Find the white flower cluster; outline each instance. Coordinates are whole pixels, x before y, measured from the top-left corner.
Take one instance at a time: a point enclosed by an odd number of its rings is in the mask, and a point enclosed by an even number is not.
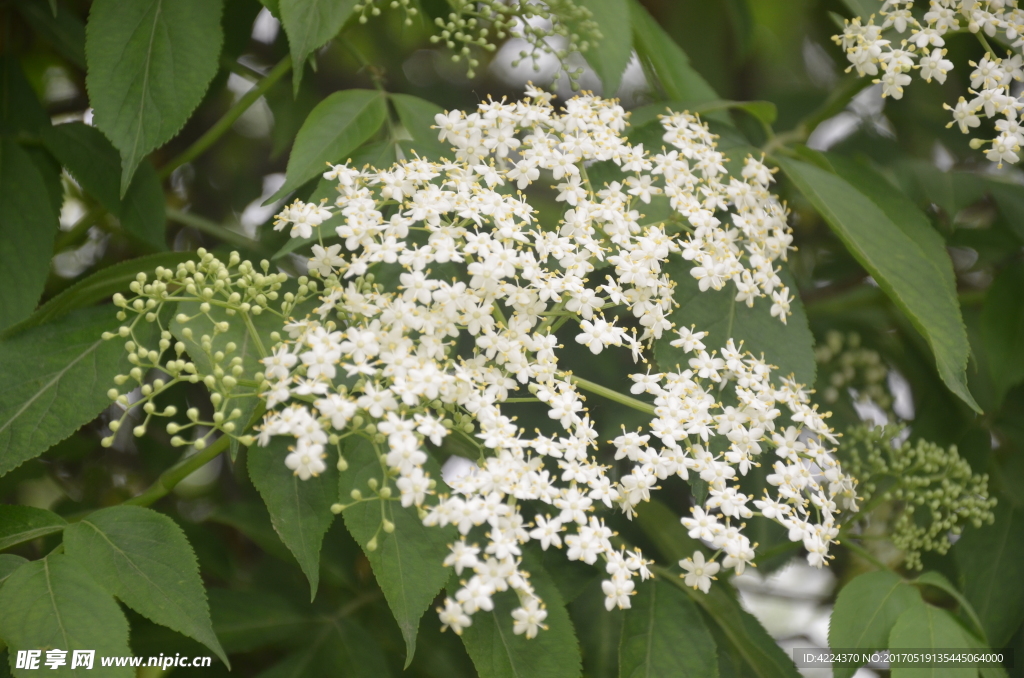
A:
[[[848,21],[842,34],[833,38],[846,52],[849,61],[860,76],[880,76],[873,82],[883,84],[883,95],[900,99],[906,86],[912,83],[910,73],[917,68],[923,80],[943,83],[954,64],[946,58],[945,37],[964,28],[977,35],[988,53],[978,62],[970,61],[971,71],[970,99],[961,96],[955,106],[943,105],[952,113],[953,121],[947,127],[957,125],[964,134],[980,126],[981,117],[995,119],[996,136],[991,139],[972,138],[972,147],[978,148],[991,144],[985,155],[991,162],[1016,164],[1019,160],[1018,152],[1024,140],[1024,129],[1018,119],[1024,102],[1010,90],[1012,82],[1024,82],[1024,59],[1019,52],[1024,48],[1024,10],[1018,9],[1016,0],[930,0],[921,20],[913,13],[915,0],[885,0],[880,9],[881,24],[876,24],[874,14],[864,23],[861,17]],[[1011,48],[1001,58],[989,43],[987,37],[1003,41]],[[889,29],[900,35],[910,33],[895,46]]]
[[[774,315],[785,321],[790,297],[773,267],[791,243],[784,210],[767,190],[772,174],[758,161],[748,157],[740,179],[728,177],[711,133],[695,116],[674,113],[662,120],[672,150],[652,155],[622,138],[626,115],[614,101],[578,96],[557,111],[547,94],[532,88],[520,103],[484,102],[473,114],[456,111],[437,116],[440,137],[454,145],[454,162],[403,161],[383,171],[334,165],[324,176],[339,183],[334,206],[295,203],[279,215],[279,228],[291,226],[294,237],[315,233],[344,243],[315,245],[309,269],[325,278],[319,314],[287,325],[288,338],[264,362],[269,413],[259,435],[263,445],[277,434],[296,438],[285,463],[303,480],[325,470],[325,449],[347,435],[363,435],[383,450],[384,479],[369,486],[382,499],[417,507],[425,525],[453,525],[461,535],[444,562],[466,579],[439,612],[444,625],[460,633],[477,610],[492,610],[494,593],[511,589],[519,595],[513,631],[533,637],[547,615],[521,564],[524,544],[534,540],[543,550],[564,547],[567,559],[605,565],[606,606],[628,608],[635,578],[651,576],[642,553],[615,547],[613,533],[595,513],[600,505],[632,515],[663,479],[696,474],[710,486],[707,498],[683,524],[718,551],[709,563],[686,561],[687,583],[706,590],[720,566],[742,572],[757,546],[742,534],[743,520],[755,514],[736,485],[767,447],[776,447],[772,494],[752,503],[760,514],[788,526],[792,540],[805,542],[811,563],[820,566],[838,532],[836,500],[855,511],[854,485],[820,441],[836,441],[800,386],[784,379],[772,383],[770,366],[728,342],[720,352],[707,352],[702,333],[670,322],[673,283],[662,268],[674,252],[691,261],[702,290],[733,284],[742,302],[771,293]],[[633,375],[633,395],[652,394],[654,406],[621,395],[654,415],[647,432],[625,432],[610,443],[626,470],[617,481],[597,456],[598,436],[580,390],[603,390],[559,368],[557,329],[570,320],[580,323],[574,339],[596,354],[611,346],[628,346],[637,360],[666,332],[691,358],[685,371]],[[428,500],[437,486],[425,470],[428,444],[443,446],[450,435],[475,446],[479,454],[474,471],[450,482],[452,493]],[[548,171],[567,210],[558,224],[541,224],[520,190],[539,180]],[[543,403],[557,433],[526,436],[510,413],[523,398]],[[639,208],[661,194],[667,197],[686,237],[668,233],[666,222],[644,223]],[[592,186],[587,170],[603,160],[620,167],[625,179]],[[777,426],[781,405],[789,410],[794,427]],[[613,307],[627,311],[633,319],[608,316]],[[398,278],[389,289],[378,276]]]

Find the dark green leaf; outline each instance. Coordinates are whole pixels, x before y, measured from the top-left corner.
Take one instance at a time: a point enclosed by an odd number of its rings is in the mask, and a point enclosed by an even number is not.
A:
[[[311,620],[300,614],[287,600],[267,591],[240,591],[212,588],[208,592],[213,628],[227,653],[246,652],[269,645],[284,645],[288,640],[292,646],[299,635],[309,630]]]
[[[511,612],[520,605],[515,592],[508,591],[495,595],[493,611],[479,611],[472,616],[472,625],[462,631],[462,640],[481,678],[575,678],[581,674],[581,661],[578,644],[571,620],[557,589],[544,569],[537,562],[525,557],[521,567],[531,574],[530,581],[539,597],[545,602],[548,614],[544,623],[548,626],[548,630],[541,630],[535,638],[527,640],[525,635],[514,635]]]
[[[68,523],[58,515],[47,510],[28,506],[6,505],[0,505],[0,550],[53,533],[62,531]]]
[[[630,11],[626,0],[582,0],[580,4],[591,11],[593,20],[597,25],[602,35],[601,40],[591,46],[584,56],[601,80],[603,95],[608,98],[614,97],[620,85],[622,76],[632,56],[633,46]]]
[[[329,617],[325,620],[322,626],[310,633],[310,643],[271,668],[259,674],[257,678],[322,678],[327,675],[348,678],[388,678],[392,675],[381,650],[377,639],[350,618]]]
[[[320,550],[323,538],[334,519],[330,506],[337,502],[337,471],[335,462],[328,461],[326,472],[319,477],[303,481],[285,466],[284,460],[287,455],[287,445],[295,440],[279,436],[272,439],[268,448],[250,447],[247,458],[250,478],[269,509],[273,527],[295,557],[310,583],[311,599],[315,597],[319,581]]]
[[[351,505],[343,514],[346,527],[365,552],[380,586],[402,633],[406,646],[406,669],[412,661],[420,619],[449,578],[451,569],[441,565],[456,534],[453,527],[440,528],[424,526],[413,507],[403,508],[398,501],[388,500],[383,505],[375,499],[367,484],[372,477],[380,481],[381,465],[370,443],[361,437],[348,437],[343,449],[349,468],[340,474],[339,493],[342,501],[349,502],[352,490],[357,489],[372,499]],[[390,535],[382,530],[382,512],[396,527]],[[440,471],[429,459],[426,468],[440,484]],[[367,545],[375,538],[377,548],[371,551]]]
[[[198,563],[185,535],[171,518],[148,508],[132,506],[116,506],[94,512],[65,529],[64,542],[67,555],[113,595],[147,618],[202,643],[215,652],[225,664],[229,664],[226,655],[213,631],[204,587],[199,575]]]
[[[165,249],[164,236],[165,217],[163,192],[157,174],[148,163],[141,163],[124,198],[120,197],[121,160],[117,151],[100,131],[83,123],[70,123],[44,129],[43,134],[44,143],[50,151],[89,194],[96,198],[105,208],[117,217],[126,233],[160,249]]]
[[[1024,510],[1002,498],[994,511],[996,518],[993,524],[977,528],[968,527],[953,549],[963,580],[963,591],[980,618],[992,647],[1003,647],[1008,643],[1013,633],[1024,621],[1024,580],[1020,575],[1021,564],[1024,560]]]
[[[875,280],[927,340],[935,356],[939,374],[948,388],[976,411],[981,411],[967,388],[966,365],[970,349],[957,298],[950,289],[944,262],[929,258],[930,245],[921,244],[894,223],[885,210],[843,178],[805,162],[779,157],[778,162],[787,175],[824,218],[854,256],[871,274]]]
[[[10,55],[2,55],[0,59],[0,133],[14,135],[25,132],[35,134],[51,124],[49,118],[28,81],[18,59]]]
[[[17,7],[20,14],[31,27],[38,34],[52,47],[72,64],[83,70],[86,68],[85,49],[85,24],[71,12],[66,10],[60,12],[52,11],[45,0],[19,0]],[[51,0],[54,8],[56,0]]]
[[[20,567],[29,561],[22,557],[12,554],[0,554],[0,586]]]
[[[412,139],[408,144],[408,149],[432,160],[438,160],[444,157],[455,157],[451,147],[439,141],[437,131],[430,128],[435,125],[435,115],[443,113],[443,109],[435,104],[415,96],[402,94],[390,94],[389,97],[402,124]]]
[[[962,649],[972,646],[968,635],[951,615],[945,610],[918,601],[905,609],[896,621],[889,636],[889,647],[898,648],[911,648],[925,652],[948,649]],[[977,668],[946,664],[942,666],[923,668],[907,666],[896,666],[892,668],[892,678],[906,678],[924,676],[932,678],[974,678],[977,674]]]
[[[129,367],[122,340],[103,341],[101,333],[119,327],[113,308],[108,306],[77,311],[56,322],[37,327],[0,342],[0,373],[5,377],[0,384],[0,475],[39,455],[92,419],[111,403],[106,394],[115,375]],[[147,323],[136,330],[140,338],[151,329]]]
[[[238,531],[267,553],[290,564],[294,563],[294,558],[273,528],[268,511],[261,501],[239,501],[227,503],[217,508],[206,520],[230,527]]]
[[[655,122],[658,115],[662,115],[670,111],[677,112],[686,111],[703,116],[731,109],[743,110],[767,124],[772,124],[777,116],[777,107],[770,101],[748,101],[712,100],[701,102],[671,101],[651,104],[632,110],[629,118],[631,127],[636,128]]]
[[[671,561],[678,561],[692,556],[694,552],[701,549],[700,542],[689,537],[687,531],[680,522],[680,516],[676,514],[667,506],[658,499],[653,499],[649,502],[644,503],[637,507],[636,523],[645,534],[654,544],[661,554]]]
[[[988,191],[995,200],[1010,229],[1022,240],[1024,240],[1024,187],[1014,184],[1004,183],[999,181],[991,180],[985,183]]]
[[[279,0],[279,13],[285,31],[287,35],[293,62],[293,75],[294,89],[297,94],[306,61],[309,55],[332,39],[352,13],[358,0]]]
[[[97,126],[121,153],[122,165],[119,194],[126,195],[137,167],[148,153],[174,137],[200,102],[218,68],[218,60],[223,40],[220,20],[222,0],[97,0],[92,4],[86,33],[87,87]]]
[[[1000,272],[986,295],[981,314],[981,329],[992,381],[996,387],[998,401],[1013,386],[1024,380],[1024,283],[1024,264],[1017,262]]]
[[[55,235],[58,227],[59,214],[53,209],[44,179],[28,154],[14,140],[6,139],[0,140],[0,234],[0,300],[0,331],[30,315],[41,295],[49,270]]]
[[[11,649],[11,666],[14,676],[25,678],[40,674],[39,670],[14,669],[13,660],[19,649],[57,648],[68,651],[68,663],[53,675],[99,678],[105,677],[130,678],[136,674],[131,667],[101,667],[99,656],[128,656],[132,654],[128,644],[128,623],[114,598],[89,575],[81,566],[66,555],[58,554],[23,565],[0,587],[0,635]],[[92,669],[70,669],[72,650],[95,650],[96,658]]]
[[[297,136],[289,157],[285,182],[280,189],[263,204],[275,202],[327,170],[327,164],[344,162],[383,125],[387,112],[384,96],[379,91],[353,89],[335,92],[319,103],[308,116]]]
[[[638,0],[628,0],[633,32],[633,44],[641,59],[647,61],[657,77],[668,100],[700,103],[721,99],[709,83],[692,67],[686,54],[673,40],[642,5]]]
[[[625,611],[619,656],[620,678],[718,678],[718,659],[715,643],[704,623],[699,609],[687,594],[671,584],[657,580],[651,580],[637,586],[637,594],[631,600],[631,608]]]
[[[972,632],[977,634],[978,638],[987,641],[987,635],[985,629],[972,605],[960,591],[942,574],[936,571],[929,571],[924,573],[912,582],[916,586],[930,586],[940,589],[955,599],[960,606],[961,610],[970,619]]]
[[[780,274],[785,285],[789,286],[794,298],[791,304],[792,314],[785,325],[770,312],[772,302],[770,298],[757,298],[752,308],[741,302],[735,301],[736,291],[731,285],[720,291],[700,291],[697,280],[690,275],[691,263],[675,258],[665,267],[676,284],[674,297],[679,306],[670,317],[680,328],[695,325],[698,329],[710,333],[703,341],[710,347],[724,346],[729,337],[743,344],[742,348],[756,356],[763,355],[767,362],[778,367],[776,376],[785,377],[795,375],[797,381],[807,385],[814,384],[816,365],[813,349],[814,338],[810,331],[804,308],[796,292],[795,282],[784,268]],[[677,364],[685,368],[690,356],[681,349],[669,345],[675,335],[665,335],[656,345],[656,358],[661,370],[675,369]]]
[[[618,650],[622,629],[624,612],[616,608],[609,612],[604,607],[605,596],[599,579],[593,579],[582,594],[569,605],[570,614],[580,641],[584,674],[591,678],[615,678],[619,677],[618,666]]]
[[[902,612],[910,606],[921,603],[920,593],[893,572],[883,570],[860,575],[848,583],[839,593],[829,626],[829,645],[834,648],[851,648],[871,652],[888,647],[887,643],[894,624]],[[851,677],[856,671],[856,667],[834,667],[835,678]]]
[[[193,251],[153,254],[121,262],[102,269],[85,278],[80,280],[43,304],[31,316],[0,333],[0,338],[5,338],[58,319],[73,310],[86,307],[108,298],[117,292],[124,292],[140,272],[151,273],[158,267],[174,267],[179,263],[198,257]]]

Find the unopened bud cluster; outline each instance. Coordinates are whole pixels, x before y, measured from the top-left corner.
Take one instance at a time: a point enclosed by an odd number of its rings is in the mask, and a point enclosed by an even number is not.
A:
[[[262,344],[251,320],[264,313],[280,316],[282,325],[296,304],[316,292],[316,283],[300,279],[297,293],[280,291],[288,276],[270,270],[269,262],[264,261],[259,268],[232,252],[226,264],[202,248],[197,253],[199,260],[180,263],[176,268],[157,267],[151,276],[140,272],[129,288],[134,296],[114,295],[118,318],[123,324],[117,331],[104,333],[103,339],[124,338],[128,361],[132,366],[128,373],[117,375],[107,395],[124,410],[122,416],[108,425],[112,433],[101,441],[109,447],[133,410],[139,408],[146,416],[132,431],[136,437],[144,436],[153,417],[173,418],[165,427],[174,446],[192,445],[202,450],[218,432],[241,437],[255,406],[259,377],[254,368],[259,355],[245,359]],[[205,418],[197,407],[188,408],[183,422],[177,418],[176,406],[158,407],[154,399],[181,382],[202,383],[209,392],[213,413]],[[184,434],[196,427],[206,431],[200,438],[186,438]]]
[[[992,512],[997,500],[988,494],[988,474],[975,474],[966,460],[959,456],[956,446],[945,448],[925,440],[894,446],[891,441],[900,433],[896,427],[867,428],[859,427],[848,433],[844,445],[846,467],[862,481],[859,487],[866,510],[887,502],[893,504],[888,533],[894,546],[903,551],[906,567],[914,569],[922,569],[921,553],[930,550],[944,555],[951,546],[950,535],[959,535],[967,524],[978,527],[995,519]],[[862,514],[870,519],[870,510]]]
[[[480,61],[473,56],[473,47],[493,52],[499,43],[507,38],[519,38],[528,43],[513,62],[513,68],[526,59],[531,61],[536,72],[540,68],[539,59],[546,54],[555,55],[575,91],[582,69],[567,68],[566,60],[572,52],[585,53],[603,37],[592,17],[591,11],[572,0],[548,0],[541,2],[522,0],[511,2],[503,0],[455,0],[449,4],[454,8],[447,18],[437,17],[434,22],[441,32],[431,37],[431,42],[442,42],[454,52],[453,61],[467,61],[469,78],[473,78]]]
[[[837,331],[829,331],[823,343],[815,348],[815,357],[819,367],[819,383],[826,384],[821,392],[824,401],[831,404],[839,401],[841,397],[848,394],[859,403],[872,402],[891,416],[893,397],[887,386],[888,368],[878,351],[862,346],[859,334],[852,332],[845,335]]]

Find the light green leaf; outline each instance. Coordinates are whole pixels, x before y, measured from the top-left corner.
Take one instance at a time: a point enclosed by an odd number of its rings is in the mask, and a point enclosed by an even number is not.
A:
[[[230,666],[226,655],[213,631],[204,587],[199,575],[198,563],[184,532],[171,518],[149,508],[121,505],[96,511],[65,529],[64,546],[68,557],[126,605],[154,622],[172,629],[206,645],[226,664]]]
[[[247,455],[248,475],[269,509],[273,528],[295,557],[310,583],[311,600],[315,597],[319,582],[320,552],[323,538],[334,519],[329,507],[338,501],[336,461],[328,460],[326,471],[318,477],[303,481],[284,465],[288,443],[294,444],[294,439],[279,436],[272,438],[269,447],[250,447]]]
[[[912,237],[893,221],[884,209],[842,177],[805,162],[779,157],[778,162],[790,179],[824,218],[854,256],[926,339],[935,355],[939,375],[948,388],[976,411],[981,411],[967,387],[966,366],[970,349],[956,296],[950,293],[948,277],[944,271],[945,262],[932,260],[928,253],[933,247]]]
[[[592,14],[592,19],[597,25],[602,35],[601,41],[591,45],[584,57],[601,79],[603,95],[608,98],[614,97],[620,85],[622,76],[632,56],[633,40],[631,25],[630,8],[626,0],[581,0],[580,5],[590,10]]]
[[[339,495],[342,502],[350,502],[352,489],[358,489],[370,500],[354,504],[343,512],[346,527],[364,551],[404,638],[406,646],[405,668],[409,666],[413,658],[420,619],[449,578],[451,569],[441,564],[448,553],[448,545],[456,539],[454,527],[441,528],[424,526],[413,507],[403,508],[398,501],[376,501],[367,483],[371,478],[381,481],[381,465],[370,443],[360,437],[353,436],[346,439],[343,452],[349,465],[348,469],[340,474]],[[381,530],[382,514],[396,526],[390,535]],[[440,470],[429,459],[426,468],[441,485]],[[377,549],[369,550],[368,543],[375,538]]]
[[[851,581],[839,592],[829,625],[829,646],[835,648],[850,648],[871,652],[888,647],[887,643],[894,624],[902,612],[910,606],[921,603],[920,593],[893,572],[883,570],[860,575]],[[856,671],[856,667],[834,667],[835,678],[851,677]]]
[[[963,580],[963,591],[980,618],[991,646],[997,648],[1007,646],[1014,632],[1024,621],[1024,580],[1020,575],[1021,564],[1024,560],[1024,511],[1008,500],[1002,498],[994,510],[995,523],[978,528],[968,527],[952,550]]]
[[[12,554],[0,554],[0,586],[11,576],[13,575],[16,570],[29,561],[22,557]]]
[[[165,217],[163,192],[155,170],[147,163],[141,163],[124,197],[120,196],[121,161],[117,151],[100,131],[91,126],[76,122],[43,129],[43,139],[47,148],[88,193],[94,197],[109,211],[118,218],[125,233],[160,249],[166,249],[164,238]]]
[[[620,678],[718,678],[718,658],[714,640],[705,625],[699,609],[687,594],[674,585],[658,580],[652,580],[638,585],[636,594],[631,600],[631,608],[625,611],[619,655]]]
[[[911,583],[916,586],[932,586],[945,592],[957,601],[963,611],[971,621],[972,626],[971,631],[977,635],[979,639],[987,641],[987,635],[983,625],[970,602],[944,575],[936,571],[929,571],[924,573]]]
[[[998,401],[1013,386],[1024,380],[1024,293],[1024,264],[1017,262],[1000,272],[986,294],[981,313],[981,331],[990,369],[990,374],[996,390]]]
[[[860,17],[865,24],[869,17],[874,15],[878,18],[882,3],[878,0],[843,0],[843,2],[855,17]]]
[[[462,630],[462,640],[481,678],[575,678],[581,674],[581,659],[573,625],[557,589],[544,569],[535,561],[526,557],[521,567],[531,574],[530,581],[539,597],[545,602],[548,615],[544,622],[548,627],[532,639],[514,633],[511,612],[520,605],[515,592],[508,591],[494,595],[494,608],[491,612],[479,611],[472,616],[472,625]]]
[[[712,87],[690,64],[686,54],[637,0],[628,0],[633,32],[633,44],[641,59],[647,61],[657,77],[668,100],[700,103],[721,99]]]
[[[5,138],[0,141],[0,236],[0,302],[0,331],[30,315],[38,302],[48,275],[59,216],[51,204],[44,179],[36,165],[25,151],[13,139]]]
[[[247,652],[268,645],[294,646],[297,636],[304,635],[312,624],[310,619],[302,615],[285,599],[267,591],[241,591],[211,588],[208,592],[213,628],[227,653]]]
[[[14,659],[19,649],[57,648],[68,651],[68,663],[57,670],[45,669],[48,675],[87,678],[130,678],[136,674],[131,667],[101,667],[99,656],[132,656],[128,643],[128,623],[114,598],[90,576],[80,564],[61,553],[22,565],[0,588],[0,635],[10,648],[10,662],[13,675],[18,678],[28,678],[40,674],[40,670],[14,669]],[[70,669],[72,650],[95,650],[96,658],[92,669]]]
[[[126,291],[140,272],[151,273],[158,267],[174,268],[179,263],[198,258],[197,254],[191,251],[158,253],[124,261],[102,269],[80,280],[43,304],[31,316],[0,333],[0,339],[13,336],[30,328],[36,327],[55,320],[74,310],[90,306],[110,297],[115,293]]]
[[[335,36],[352,13],[358,0],[280,0],[278,9],[284,29],[287,35],[293,62],[293,76],[294,90],[297,95],[306,60],[311,53],[325,44]]]
[[[918,601],[905,609],[896,621],[889,636],[888,647],[895,648],[912,648],[917,651],[925,652],[948,649],[962,649],[972,646],[968,635],[951,615],[945,610]],[[891,673],[893,678],[976,678],[977,668],[960,666],[953,664],[923,668],[908,664],[892,666]]]
[[[146,155],[175,136],[201,101],[217,69],[223,37],[220,21],[222,0],[96,0],[92,5],[86,31],[87,87],[97,126],[121,153],[122,165],[119,193],[126,196],[137,167]]]
[[[679,306],[669,318],[680,327],[695,325],[698,329],[709,333],[703,342],[710,347],[723,347],[729,338],[743,342],[742,348],[756,356],[763,355],[767,362],[778,367],[775,377],[795,376],[797,381],[806,385],[814,384],[816,365],[813,349],[814,339],[809,327],[805,311],[792,278],[784,267],[780,275],[795,297],[791,305],[792,314],[785,325],[770,313],[772,302],[771,298],[758,298],[751,309],[745,303],[735,301],[736,291],[731,284],[722,290],[700,291],[697,280],[690,274],[691,263],[674,257],[665,268],[676,283],[674,297]],[[660,370],[673,370],[679,365],[685,368],[690,355],[669,344],[676,336],[665,334],[656,344],[655,354]]]
[[[431,102],[415,96],[403,94],[390,94],[389,97],[403,126],[412,139],[407,145],[408,149],[432,160],[438,160],[444,157],[453,158],[454,154],[451,147],[439,141],[437,131],[431,128],[435,124],[435,115],[444,113],[442,108]]]
[[[103,341],[102,332],[118,328],[113,306],[77,310],[57,322],[30,329],[16,336],[0,341],[0,373],[5,377],[0,383],[0,475],[41,454],[99,414],[111,402],[106,394],[115,375],[129,367],[122,340]],[[151,327],[147,324],[137,329],[137,337],[145,337]]]
[[[62,531],[67,524],[63,518],[56,514],[47,510],[28,506],[8,505],[0,505],[0,550],[53,533]]]
[[[20,0],[16,4],[17,10],[34,31],[53,48],[73,65],[83,70],[86,68],[85,49],[85,27],[83,22],[71,11],[56,12],[52,11],[45,0]]]
[[[723,635],[746,662],[752,675],[761,678],[799,678],[799,674],[790,656],[781,649],[756,618],[746,611],[735,597],[728,592],[723,583],[713,584],[709,592],[705,594],[682,585],[681,579],[673,582],[684,588],[686,592],[718,625]]]
[[[386,100],[379,91],[352,89],[333,93],[319,103],[308,116],[297,136],[288,160],[285,184],[263,204],[269,204],[284,197],[310,180],[325,173],[328,163],[343,163],[383,125],[387,115]]]

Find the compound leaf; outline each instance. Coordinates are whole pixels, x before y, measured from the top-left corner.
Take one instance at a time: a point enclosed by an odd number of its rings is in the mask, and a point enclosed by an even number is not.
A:
[[[53,533],[63,530],[67,524],[65,520],[58,515],[47,510],[28,506],[10,505],[0,505],[0,550]]]

